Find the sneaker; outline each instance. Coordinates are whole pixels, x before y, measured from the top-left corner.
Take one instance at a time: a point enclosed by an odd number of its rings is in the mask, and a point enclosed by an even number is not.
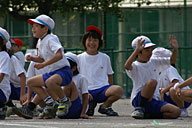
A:
[[[8,117],[15,114],[13,112],[12,110],[12,107],[8,107],[7,105],[6,117]]]
[[[184,109],[181,109],[180,117],[187,117],[188,116],[188,112],[186,108],[182,108]]]
[[[140,107],[135,107],[135,109],[132,113],[131,116],[136,119],[143,119],[144,117],[144,108]]]
[[[68,114],[68,111],[71,105],[71,102],[68,98],[68,100],[64,102],[60,102],[58,107],[57,110],[56,114],[59,118],[64,116]]]
[[[7,111],[6,107],[2,107],[1,109],[0,107],[0,120],[4,120],[6,116],[6,109]]]
[[[46,105],[43,110],[42,113],[39,114],[39,119],[50,119],[55,118],[58,105],[55,101],[51,103]]]
[[[12,110],[15,114],[26,119],[32,119],[33,117],[33,113],[30,109],[25,106],[24,106],[17,108],[18,107],[13,107]]]
[[[94,114],[95,107],[97,106],[97,102],[91,102],[90,104],[89,102],[89,107],[86,113],[88,116],[93,116]]]
[[[118,116],[118,113],[114,111],[111,107],[104,107],[103,109],[101,104],[100,106],[98,112],[102,114],[106,114],[108,116]]]

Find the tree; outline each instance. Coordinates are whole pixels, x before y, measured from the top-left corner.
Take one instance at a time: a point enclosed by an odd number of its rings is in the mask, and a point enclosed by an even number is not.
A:
[[[7,13],[17,20],[26,20],[32,17],[30,12],[37,12],[40,14],[45,14],[49,15],[53,12],[58,11],[62,14],[64,15],[68,12],[72,12],[76,11],[80,12],[91,11],[104,12],[111,13],[120,17],[122,16],[122,13],[119,6],[120,2],[124,1],[122,0],[0,0],[0,16],[1,16]]]

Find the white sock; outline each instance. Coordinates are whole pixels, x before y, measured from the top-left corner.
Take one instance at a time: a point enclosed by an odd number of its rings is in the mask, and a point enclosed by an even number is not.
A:
[[[47,96],[44,100],[45,103],[48,104],[52,103],[54,101],[51,96]]]

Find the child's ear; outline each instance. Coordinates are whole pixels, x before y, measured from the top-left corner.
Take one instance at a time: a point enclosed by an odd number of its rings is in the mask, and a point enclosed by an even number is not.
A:
[[[49,28],[48,30],[48,26],[46,26],[44,27],[45,31],[47,31],[48,33]]]
[[[78,66],[73,66],[71,70],[72,70],[72,72],[76,71],[77,67]]]

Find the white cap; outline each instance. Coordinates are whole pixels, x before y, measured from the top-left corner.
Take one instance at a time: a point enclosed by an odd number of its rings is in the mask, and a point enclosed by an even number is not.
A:
[[[30,19],[27,21],[31,24],[37,23],[45,26],[48,26],[49,30],[52,31],[55,25],[55,21],[54,23],[53,19],[46,15],[43,14],[39,16],[34,19]]]
[[[137,41],[141,39],[141,41],[145,40],[143,44],[144,45],[144,49],[145,48],[151,47],[157,44],[152,43],[150,39],[148,37],[141,35],[143,36],[139,36],[135,38],[132,42],[132,45],[133,49],[136,49],[136,44],[139,42]]]
[[[71,60],[72,61],[77,64],[77,67],[79,71],[79,64],[78,60],[77,55],[71,52],[66,52],[68,53],[65,53],[66,58]]]
[[[4,29],[0,27],[0,36],[5,40],[7,41],[5,42],[8,42],[10,38],[10,36],[8,32]]]
[[[69,59],[78,65],[78,62],[77,55],[71,52],[66,52],[68,53],[65,53],[66,58]]]
[[[12,46],[10,41],[9,40],[6,44],[6,48],[10,50],[11,50]]]
[[[171,51],[162,47],[159,47],[155,48],[152,52],[152,57],[171,57],[172,53]]]

